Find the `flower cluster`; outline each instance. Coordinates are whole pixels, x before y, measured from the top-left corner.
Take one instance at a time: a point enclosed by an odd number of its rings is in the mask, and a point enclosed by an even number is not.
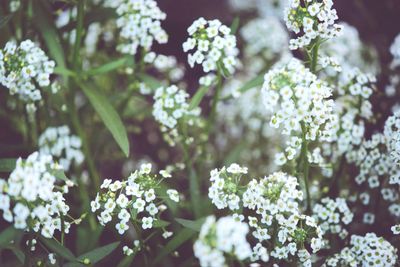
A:
[[[238,51],[236,47],[236,37],[231,34],[230,28],[224,25],[218,20],[206,20],[203,18],[198,18],[188,29],[189,37],[183,44],[184,53],[194,49],[194,53],[189,53],[188,60],[189,65],[193,68],[197,64],[201,64],[204,72],[217,71],[224,74],[233,74],[237,64],[237,57]]]
[[[158,71],[167,75],[169,80],[173,82],[177,82],[182,79],[185,73],[184,67],[179,64],[178,65],[177,59],[173,56],[168,56],[160,54],[157,55],[157,54],[153,52],[149,52],[144,58],[144,62],[151,64],[153,64],[154,68]]]
[[[50,75],[54,72],[55,63],[47,57],[44,51],[40,49],[37,45],[30,40],[26,40],[21,42],[19,46],[14,42],[12,41],[7,42],[4,49],[0,51],[0,84],[9,89],[10,94],[18,94],[20,99],[27,102],[33,102],[41,100],[42,98],[41,92],[39,87],[46,87],[50,85]]]
[[[337,96],[335,100],[336,108],[335,110],[338,117],[338,121],[334,130],[335,133],[333,137],[335,148],[331,153],[334,153],[333,158],[336,159],[339,155],[347,154],[360,146],[363,140],[365,131],[365,122],[371,120],[373,114],[372,111],[372,105],[369,100],[373,92],[374,86],[376,79],[373,75],[363,73],[357,68],[352,68],[345,71],[339,75],[335,93]],[[327,150],[324,154],[328,154]]]
[[[233,164],[227,168],[224,167],[220,170],[213,170],[211,173],[211,186],[209,189],[209,196],[216,207],[222,209],[227,207],[232,211],[239,212],[240,210],[243,214],[236,213],[232,214],[235,219],[241,222],[247,218],[250,228],[253,229],[252,234],[257,243],[253,248],[251,259],[254,262],[260,261],[268,262],[271,257],[278,259],[288,259],[293,256],[297,256],[301,262],[305,265],[311,264],[311,255],[304,247],[304,245],[310,243],[311,248],[314,253],[323,247],[322,231],[316,223],[314,218],[300,214],[299,203],[302,199],[303,195],[301,191],[297,190],[298,183],[296,178],[281,172],[277,172],[269,176],[259,180],[253,179],[245,186],[239,185],[241,174],[247,174],[247,169],[236,164]],[[276,239],[275,245],[271,247],[269,240]]]
[[[201,111],[199,108],[190,109],[187,101],[189,96],[190,95],[176,86],[172,85],[166,88],[164,87],[159,87],[154,94],[154,98],[155,102],[153,106],[153,115],[156,120],[162,125],[161,130],[164,132],[168,132],[171,136],[171,142],[174,143],[173,141],[174,137],[178,137],[179,127],[178,123],[182,122],[189,125],[193,125],[195,120],[199,115]]]
[[[381,182],[379,178],[390,174],[391,179],[390,183],[396,184],[400,177],[400,170],[396,168],[396,164],[392,161],[392,157],[387,153],[385,136],[380,133],[375,133],[370,140],[364,140],[360,148],[356,150],[351,151],[345,156],[350,163],[354,163],[360,169],[360,173],[355,178],[356,183],[360,185],[367,181],[369,188],[377,188],[380,186]]]
[[[40,232],[43,237],[52,238],[56,230],[68,233],[71,224],[64,219],[67,214],[69,207],[65,202],[63,194],[68,192],[69,182],[59,190],[60,186],[56,185],[56,173],[60,171],[60,167],[54,163],[51,156],[47,155],[42,155],[37,152],[33,152],[26,160],[18,159],[15,168],[10,175],[8,180],[0,179],[0,208],[3,212],[3,218],[9,222],[13,222],[15,228],[29,231]]]
[[[84,156],[81,150],[82,145],[81,140],[78,136],[72,135],[70,134],[70,130],[68,126],[61,126],[59,127],[50,127],[45,130],[39,137],[38,143],[40,148],[39,152],[42,154],[47,154],[53,156],[53,158],[58,160],[61,165],[62,165],[64,170],[68,171],[70,168],[73,161],[76,165],[80,165],[84,161]]]
[[[244,52],[246,57],[251,58],[258,56],[262,56],[266,60],[270,60],[278,58],[281,54],[287,52],[288,48],[288,42],[289,38],[288,34],[286,30],[278,19],[274,17],[270,17],[268,18],[259,18],[252,20],[245,25],[241,28],[240,33],[242,37],[246,44]]]
[[[392,246],[388,241],[381,237],[377,237],[375,233],[367,233],[365,236],[351,235],[350,247],[345,247],[341,252],[337,254],[333,257],[327,260],[324,266],[361,266],[366,267],[366,266],[389,267],[395,266],[397,259],[397,249]]]
[[[371,47],[365,45],[361,40],[357,29],[354,27],[344,22],[340,22],[342,29],[340,36],[338,36],[325,42],[320,47],[319,53],[324,57],[334,57],[344,70],[351,68],[356,67],[364,72],[377,74],[379,70],[379,64],[376,51]],[[328,68],[321,71],[329,76],[335,76],[337,72],[330,72]]]
[[[161,21],[166,19],[166,14],[161,11],[157,5],[157,2],[153,0],[121,0],[112,2],[112,6],[114,6],[119,17],[116,21],[117,27],[121,29],[119,34],[123,41],[116,48],[122,53],[133,55],[137,53],[137,49],[141,47],[147,51],[149,51],[155,41],[160,44],[165,44],[168,40],[168,36],[164,29],[161,26]]]
[[[233,256],[238,260],[243,261],[247,259],[251,256],[252,251],[250,246],[246,239],[246,236],[249,231],[249,227],[246,223],[240,222],[231,216],[220,218],[217,222],[215,216],[208,216],[201,228],[199,236],[194,245],[194,254],[199,259],[201,267],[220,267],[227,266],[224,254],[225,253],[231,257]]]
[[[393,42],[390,47],[390,53],[391,53],[393,57],[393,61],[391,65],[393,69],[400,65],[400,34],[398,34],[395,38]]]
[[[386,120],[384,128],[384,134],[386,138],[387,148],[393,162],[399,166],[400,164],[400,111],[398,111],[392,116],[391,116]],[[400,185],[400,180],[399,183]]]
[[[292,59],[285,67],[270,70],[265,76],[262,90],[265,107],[274,113],[270,121],[270,125],[275,128],[279,128],[283,124],[282,134],[292,136],[288,142],[288,146],[285,151],[276,155],[276,164],[283,165],[289,160],[293,160],[300,149],[302,137],[309,141],[313,141],[317,139],[328,142],[332,141],[333,127],[338,118],[333,114],[334,101],[328,98],[332,96],[332,89],[322,82],[296,59]]]
[[[318,38],[325,39],[329,39],[338,36],[342,27],[334,22],[338,19],[336,11],[333,7],[333,0],[308,0],[304,1],[296,0],[290,0],[287,7],[284,12],[284,18],[288,29],[300,35],[298,38],[290,40],[290,49],[296,49],[304,47],[310,44],[314,40]]]
[[[101,187],[102,191],[97,194],[95,199],[91,203],[91,209],[93,213],[101,209],[101,212],[97,217],[101,225],[105,225],[110,222],[115,218],[118,222],[114,225],[120,235],[124,234],[129,229],[129,222],[140,222],[143,230],[153,228],[153,226],[160,218],[160,213],[167,208],[162,202],[161,196],[157,196],[156,191],[160,186],[162,179],[157,175],[151,174],[152,167],[151,164],[142,164],[139,170],[135,171],[124,181],[105,179]],[[166,193],[172,200],[178,202],[179,198],[177,191],[170,189]],[[160,171],[160,175],[164,177],[171,177],[166,171]]]
[[[322,198],[321,203],[316,204],[313,208],[313,216],[318,222],[324,234],[329,233],[334,234],[338,234],[343,240],[348,234],[347,230],[343,227],[342,223],[345,225],[349,225],[353,219],[353,214],[347,205],[346,200],[342,198],[331,199],[329,198]]]
[[[229,166],[228,168],[224,167],[219,170],[215,169],[210,172],[211,179],[210,177],[211,184],[208,195],[214,205],[219,209],[223,209],[229,206],[229,210],[239,210],[239,205],[240,199],[238,195],[239,185],[240,179],[243,174],[247,174],[247,168],[234,163]]]

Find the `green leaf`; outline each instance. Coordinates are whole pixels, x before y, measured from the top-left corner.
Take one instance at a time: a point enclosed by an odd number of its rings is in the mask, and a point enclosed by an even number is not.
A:
[[[110,62],[98,67],[93,68],[85,72],[85,74],[90,75],[88,76],[103,74],[109,72],[110,72],[123,66],[129,62],[130,61],[132,61],[132,57],[124,57]]]
[[[57,66],[56,66],[54,70],[54,73],[57,74],[65,76],[69,76],[72,77],[76,76],[76,73],[73,71],[69,69],[63,67]]]
[[[133,261],[136,255],[136,253],[135,253],[131,255],[123,258],[119,263],[117,266],[118,267],[127,267],[132,266],[131,264]]]
[[[243,93],[255,87],[262,86],[264,82],[264,74],[260,74],[260,75],[252,79],[247,82],[241,87],[237,90],[242,93]],[[225,96],[227,97],[222,98],[222,100],[227,100],[232,98],[232,95]]]
[[[170,223],[170,222],[159,219],[158,218],[155,222],[154,220],[153,227],[156,228],[160,228],[165,227],[171,224]]]
[[[120,242],[115,242],[95,249],[82,255],[77,258],[78,262],[67,263],[65,267],[86,266],[79,262],[83,262],[85,259],[89,259],[91,265],[92,265],[98,262],[106,257],[119,246]]]
[[[61,180],[65,182],[71,182],[75,184],[73,185],[78,185],[75,183],[66,176],[64,170],[60,169],[55,169],[57,170],[50,170],[51,174],[55,176],[54,177]]]
[[[25,261],[25,256],[23,252],[21,252],[23,251],[17,248],[11,248],[12,251],[19,261],[23,264]]]
[[[241,19],[237,16],[238,17],[235,17],[230,27],[231,31],[231,34],[234,34],[232,35],[236,34],[237,31],[239,26],[240,20]]]
[[[15,229],[13,226],[10,226],[0,233],[0,248],[4,248],[9,247],[10,243],[11,242],[16,239],[18,235],[22,233],[22,231],[20,230]]]
[[[0,28],[3,28],[8,22],[12,17],[12,14],[11,14],[4,16],[0,18]]]
[[[239,90],[241,93],[245,92],[250,89],[263,85],[264,81],[264,74],[260,74],[260,75],[254,78],[243,85]]]
[[[75,80],[89,100],[93,107],[96,111],[104,123],[111,133],[117,143],[120,147],[124,154],[128,157],[129,155],[129,142],[126,130],[119,115],[113,107],[109,102],[107,98],[101,91],[91,88],[87,85],[83,83],[78,80]]]
[[[154,90],[158,88],[163,86],[163,85],[160,81],[153,77],[146,74],[138,74],[138,76],[142,82],[144,82],[149,88]]]
[[[167,256],[173,252],[178,248],[184,243],[191,238],[196,234],[196,232],[190,229],[186,228],[184,228],[173,238],[167,243],[158,255],[152,264],[152,266],[159,266],[158,263],[159,263]]]
[[[174,219],[180,224],[186,228],[191,229],[195,231],[200,232],[201,227],[203,224],[205,220],[205,218],[201,218],[195,221],[178,218]]]
[[[205,86],[201,86],[197,91],[190,102],[189,106],[189,110],[191,110],[199,106],[200,103],[210,88],[211,87]]]
[[[48,239],[41,236],[39,237],[42,243],[49,249],[55,253],[59,256],[67,260],[72,261],[76,261],[76,258],[72,252],[67,248],[63,246],[60,242],[55,239]]]
[[[12,172],[15,168],[17,159],[6,158],[4,159],[0,159],[0,172]]]
[[[51,58],[54,59],[59,67],[64,68],[66,67],[64,50],[63,50],[58,34],[51,17],[52,12],[47,9],[43,1],[35,1],[38,2],[33,5],[34,9],[34,17],[33,21],[38,30],[41,34],[48,48]]]

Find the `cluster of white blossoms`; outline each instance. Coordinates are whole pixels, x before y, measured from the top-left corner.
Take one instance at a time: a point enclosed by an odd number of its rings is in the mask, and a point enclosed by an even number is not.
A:
[[[377,74],[379,70],[379,64],[376,51],[371,47],[366,46],[361,40],[357,29],[354,27],[344,22],[339,23],[342,27],[342,31],[340,35],[325,42],[320,47],[319,51],[322,57],[334,57],[344,70],[351,68],[356,67],[364,72]],[[337,72],[332,72],[328,69],[324,69],[323,72],[329,76],[336,76]]]
[[[150,52],[146,54],[144,58],[144,62],[151,64],[152,64],[154,68],[158,71],[167,75],[170,82],[177,82],[181,80],[185,74],[185,70],[183,66],[179,64],[178,63],[176,57],[172,56],[168,56],[160,54],[157,55],[157,54],[153,52]]]
[[[400,168],[400,111],[397,111],[391,116],[386,120],[384,128],[384,134],[386,138],[387,148],[390,155],[394,163]],[[399,180],[399,185],[400,183],[400,178]]]
[[[285,1],[277,0],[245,0],[247,1],[239,0],[229,0],[229,4],[231,8],[235,11],[257,11],[261,18],[262,17],[277,17],[281,18],[282,17],[285,4]]]
[[[272,69],[265,75],[262,90],[265,108],[274,113],[270,121],[270,125],[275,128],[283,127],[282,134],[290,136],[285,151],[276,155],[276,163],[281,166],[289,160],[294,160],[300,149],[302,138],[309,141],[319,140],[330,142],[334,133],[333,128],[337,119],[333,111],[334,104],[333,100],[329,99],[332,95],[332,89],[319,79],[312,73],[297,59],[292,59],[285,67]]]
[[[393,42],[390,47],[390,53],[392,54],[393,58],[393,60],[391,64],[391,67],[394,68],[398,67],[400,64],[400,34],[398,34],[395,38]]]
[[[269,61],[280,57],[284,53],[288,51],[288,42],[289,38],[288,34],[286,30],[282,24],[277,18],[273,17],[266,18],[258,18],[250,21],[245,25],[241,28],[240,33],[243,39],[246,43],[244,50],[245,56],[249,58],[253,58],[257,56],[262,56],[264,59]]]
[[[188,29],[189,37],[183,44],[183,51],[188,52],[194,49],[194,52],[188,53],[188,63],[193,68],[197,64],[202,65],[204,73],[219,71],[222,74],[233,74],[236,68],[238,59],[237,58],[238,50],[236,46],[236,37],[231,34],[230,28],[223,24],[218,20],[206,20],[202,17],[193,22],[193,23]]]
[[[323,246],[322,231],[316,223],[314,218],[300,214],[299,203],[303,197],[303,193],[297,189],[298,183],[296,178],[281,172],[277,172],[258,181],[254,179],[247,185],[247,189],[243,194],[243,206],[256,213],[255,217],[248,216],[249,224],[254,230],[252,234],[257,239],[258,243],[253,249],[252,261],[256,261],[260,260],[265,262],[269,260],[269,256],[266,251],[262,248],[268,245],[268,240],[272,239],[275,231],[277,234],[277,241],[274,247],[268,248],[270,252],[270,256],[277,259],[288,259],[292,256],[298,256],[301,262],[305,265],[311,265],[310,254],[303,246],[309,241],[314,254]]]
[[[235,163],[232,163],[228,168],[224,167],[220,169],[215,169],[210,172],[210,178],[211,184],[208,195],[214,205],[219,209],[223,209],[227,207],[231,210],[237,210],[241,207],[239,206],[240,198],[238,194],[240,179],[243,174],[247,174],[247,167],[242,167]]]
[[[296,178],[281,172],[277,172],[260,180],[254,179],[244,186],[239,184],[240,180],[242,174],[247,174],[247,168],[232,163],[228,168],[216,169],[211,172],[211,186],[209,189],[209,196],[215,206],[219,209],[228,208],[234,212],[233,217],[240,222],[247,220],[250,227],[253,231],[251,232],[257,243],[253,248],[251,261],[255,262],[259,261],[268,262],[271,257],[282,260],[283,259],[288,260],[292,257],[297,257],[305,266],[310,266],[311,262],[311,255],[304,246],[309,243],[313,253],[321,249],[323,245],[322,231],[316,223],[315,218],[300,214],[299,203],[303,197],[303,193],[297,189],[298,183]],[[271,242],[269,242],[272,238],[277,239],[275,245],[271,247]]]
[[[293,50],[307,46],[314,40],[318,38],[325,39],[330,39],[339,35],[343,26],[334,23],[338,18],[336,10],[333,7],[333,0],[307,0],[303,1],[297,0],[289,0],[288,6],[284,12],[284,19],[289,30],[290,30],[300,35],[298,38],[290,40],[289,48]]]
[[[82,145],[81,140],[77,135],[71,135],[70,130],[68,126],[64,125],[59,127],[49,127],[40,135],[38,140],[39,148],[39,152],[42,154],[46,154],[50,155],[55,159],[57,159],[62,166],[65,171],[69,170],[73,162],[78,166],[83,162],[84,156],[81,150]]]
[[[15,169],[12,171],[8,180],[0,179],[0,208],[3,212],[3,218],[7,221],[14,224],[14,228],[29,231],[40,232],[41,235],[47,238],[52,238],[56,230],[68,233],[71,224],[62,218],[68,215],[69,207],[65,202],[63,194],[68,192],[68,187],[73,184],[68,182],[64,186],[56,185],[56,172],[60,171],[60,166],[53,162],[52,157],[48,155],[42,155],[35,151],[25,160],[18,158]]]
[[[375,233],[368,233],[364,236],[352,235],[351,237],[350,246],[345,248],[339,253],[330,258],[325,262],[324,266],[360,266],[365,267],[369,266],[384,267],[390,267],[395,266],[398,258],[397,253],[397,249],[382,237],[378,237]]]
[[[328,198],[323,198],[320,203],[315,204],[313,208],[313,217],[316,219],[324,234],[330,233],[335,235],[338,234],[342,239],[346,238],[348,234],[347,230],[342,225],[349,225],[352,221],[354,216],[347,204],[345,199],[341,198],[332,199]]]
[[[18,94],[20,99],[27,102],[31,102],[40,101],[42,98],[41,92],[39,87],[46,87],[50,85],[50,75],[54,72],[55,63],[46,56],[45,52],[38,47],[35,43],[30,40],[25,40],[18,45],[12,41],[7,42],[4,49],[0,51],[0,84],[9,89],[10,94]]]
[[[248,224],[238,221],[231,216],[223,217],[217,220],[213,215],[206,218],[206,219],[201,228],[199,236],[194,245],[194,254],[199,259],[201,267],[222,267],[227,266],[224,254],[234,258],[240,261],[244,261],[250,257],[252,253],[251,247],[245,238],[249,232],[249,228]]]
[[[168,87],[160,87],[155,91],[154,98],[155,102],[153,106],[153,115],[156,120],[162,125],[161,130],[164,132],[169,132],[173,136],[178,136],[178,126],[179,122],[183,122],[189,125],[193,125],[196,118],[200,115],[201,109],[199,108],[190,109],[188,101],[189,95],[185,90],[179,89],[176,85],[172,85]]]
[[[373,92],[374,86],[376,79],[373,75],[363,73],[357,68],[350,68],[343,72],[338,77],[338,84],[335,91],[336,98],[335,101],[335,111],[338,117],[338,123],[333,126],[335,126],[333,139],[335,148],[332,151],[324,150],[325,155],[332,154],[334,161],[343,154],[347,154],[360,146],[364,138],[365,128],[365,122],[370,120],[373,116],[372,109],[372,105],[369,100]]]
[[[159,219],[161,212],[167,208],[162,202],[161,196],[156,196],[156,189],[160,188],[160,184],[164,178],[168,178],[172,176],[165,171],[160,171],[161,178],[157,175],[151,173],[152,169],[151,164],[142,164],[139,170],[134,172],[124,181],[105,179],[100,187],[102,191],[97,194],[95,199],[91,203],[91,208],[92,212],[101,211],[97,217],[101,225],[105,225],[114,219],[119,221],[114,225],[120,235],[124,234],[129,229],[129,222],[140,222],[143,230],[153,228],[153,226]],[[169,188],[166,193],[172,201],[179,202],[179,193],[175,190]]]
[[[119,16],[116,21],[117,26],[120,30],[121,43],[116,47],[121,53],[133,55],[137,53],[138,48],[141,47],[147,51],[149,51],[155,41],[160,44],[165,44],[168,40],[168,36],[164,29],[161,26],[161,21],[166,19],[166,14],[161,11],[158,6],[156,1],[152,0],[119,0],[111,2],[111,6],[116,7],[116,12]]]

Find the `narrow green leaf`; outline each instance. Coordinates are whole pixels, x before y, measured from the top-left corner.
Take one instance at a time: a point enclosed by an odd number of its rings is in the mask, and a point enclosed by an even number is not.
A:
[[[0,28],[3,28],[8,22],[12,17],[12,14],[11,14],[4,16],[0,18]]]
[[[235,17],[230,27],[231,31],[231,34],[234,34],[232,35],[236,34],[237,31],[239,26],[240,20],[241,19],[237,16],[238,17]]]
[[[149,88],[154,90],[164,85],[160,82],[160,81],[153,77],[146,74],[138,74],[138,76],[142,82],[143,81]]]
[[[76,73],[73,71],[69,69],[63,67],[57,66],[56,66],[54,70],[54,73],[57,74],[65,76],[73,77],[76,76]]]
[[[22,231],[16,229],[12,226],[10,226],[0,233],[0,248],[5,248],[9,246],[12,241],[16,239],[18,235],[22,233]]]
[[[89,100],[93,107],[96,111],[104,123],[111,133],[117,143],[120,147],[124,154],[128,157],[129,155],[129,142],[126,130],[119,115],[110,103],[105,95],[103,95],[101,91],[92,89],[87,85],[83,83],[78,80],[75,80]]]
[[[6,158],[4,159],[0,159],[0,172],[12,172],[15,168],[17,159]]]
[[[162,220],[160,219],[156,219],[158,220],[154,221],[153,226],[155,228],[160,228],[165,227],[171,224],[167,221]]]
[[[92,68],[85,72],[85,74],[89,75],[89,76],[102,74],[110,72],[119,68],[125,65],[129,60],[129,58],[128,57],[125,57],[118,59],[105,64],[101,66]]]
[[[152,266],[159,266],[158,263],[159,263],[168,255],[173,252],[178,248],[184,243],[191,238],[196,234],[196,232],[190,229],[186,228],[184,228],[173,238],[167,243],[158,255],[152,264]]]
[[[241,142],[233,147],[225,158],[224,163],[225,166],[229,165],[238,161],[239,157],[243,150],[244,148],[245,150],[246,144],[245,139],[243,139],[242,142]]]
[[[55,239],[48,239],[41,236],[39,237],[42,243],[49,249],[55,253],[59,256],[67,260],[72,261],[76,261],[76,257],[74,255],[69,249],[65,247],[59,242]]]
[[[51,18],[51,13],[45,6],[43,1],[37,1],[37,3],[33,5],[34,9],[34,14],[33,21],[38,30],[41,34],[48,48],[51,58],[54,59],[59,67],[65,68],[66,65],[64,51],[60,42],[58,34],[53,22]]]
[[[189,110],[191,110],[199,106],[200,103],[210,88],[211,87],[205,86],[201,86],[203,87],[200,87],[192,98],[189,105]]]
[[[242,93],[243,93],[255,87],[262,86],[264,82],[264,74],[260,74],[260,75],[252,79],[245,83],[242,87],[237,90]],[[223,98],[221,99],[224,100],[231,99],[232,97],[232,95],[229,95]]]
[[[100,261],[106,257],[119,246],[120,242],[115,242],[95,249],[82,255],[77,258],[78,262],[74,262],[68,263],[64,266],[67,267],[84,266],[83,264],[79,263],[79,262],[83,262],[85,259],[89,259],[91,265],[92,265]]]
[[[195,221],[178,218],[174,219],[180,224],[186,228],[191,229],[195,231],[200,232],[201,227],[203,224],[205,220],[205,218],[201,218]]]
[[[239,91],[243,93],[244,92],[255,87],[261,86],[264,82],[264,74],[260,74],[260,75],[254,78],[243,85],[239,90]]]
[[[131,264],[133,261],[136,255],[136,253],[135,253],[131,255],[123,258],[119,263],[117,266],[118,267],[127,267],[132,266]]]
[[[17,258],[22,264],[25,262],[25,257],[24,253],[19,249],[17,248],[13,248],[11,249],[14,254]]]

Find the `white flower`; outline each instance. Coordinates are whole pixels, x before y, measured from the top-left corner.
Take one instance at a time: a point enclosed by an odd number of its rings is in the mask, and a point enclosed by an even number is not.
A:
[[[151,229],[153,226],[153,218],[151,217],[143,217],[142,220],[142,227],[144,230],[147,229]]]
[[[143,48],[149,52],[154,42],[161,44],[168,42],[168,36],[164,29],[161,26],[161,21],[166,19],[166,14],[161,11],[157,5],[157,2],[153,0],[144,0],[136,1],[124,0],[122,1],[116,1],[113,3],[108,3],[108,6],[115,8],[116,12],[119,16],[116,21],[116,25],[120,30],[121,43],[116,47],[121,53],[134,55],[141,46]]]
[[[56,261],[55,254],[54,253],[49,253],[48,256],[50,264],[54,265],[55,263],[56,265]]]
[[[166,192],[171,200],[176,201],[174,202],[179,202],[179,194],[177,190],[172,189],[168,189]]]
[[[134,251],[130,248],[128,246],[124,246],[123,249],[123,254],[127,256],[128,256],[132,255]]]
[[[195,64],[202,65],[204,72],[216,71],[218,66],[218,71],[222,73],[228,72],[229,74],[233,74],[235,70],[237,62],[236,57],[238,53],[236,46],[236,40],[235,36],[230,34],[230,29],[224,25],[218,20],[209,20],[207,21],[203,18],[198,18],[188,29],[189,37],[183,44],[183,48],[184,52],[188,52],[194,49],[195,51],[188,55],[188,63],[193,68]]]
[[[54,61],[49,60],[45,53],[35,44],[30,40],[24,40],[18,46],[12,41],[8,42],[3,50],[0,50],[0,84],[9,89],[11,94],[18,94],[19,98],[30,105],[34,102],[42,99],[41,88],[36,87],[36,83],[41,87],[47,87],[50,83],[49,77],[53,74],[55,65]],[[35,110],[30,108],[26,110]]]
[[[64,170],[68,171],[73,163],[77,166],[83,163],[84,157],[82,150],[81,152],[82,145],[81,140],[78,136],[70,134],[69,127],[64,125],[59,127],[48,127],[39,137],[38,143],[40,148],[39,151],[42,154],[47,154],[51,155],[56,159],[60,161],[63,166]]]
[[[231,217],[224,217],[216,221],[214,216],[208,216],[202,227],[198,239],[194,245],[194,250],[195,256],[200,260],[200,266],[225,266],[225,261],[224,252],[242,261],[250,257],[252,253],[251,247],[245,238],[249,231],[249,226],[245,223],[239,222]],[[215,242],[210,242],[210,240],[215,240]]]
[[[315,39],[319,37],[323,39],[329,39],[339,35],[342,27],[334,22],[338,19],[336,11],[333,7],[333,0],[328,0],[320,2],[316,0],[307,1],[306,5],[298,0],[289,0],[288,5],[284,13],[284,19],[289,30],[290,30],[298,34],[302,31],[302,35],[295,39],[290,40],[290,49],[296,49],[304,47],[310,44]]]
[[[124,231],[127,231],[129,227],[125,221],[122,221],[118,223],[117,222],[116,226],[115,226],[119,234],[122,235],[126,232]]]

